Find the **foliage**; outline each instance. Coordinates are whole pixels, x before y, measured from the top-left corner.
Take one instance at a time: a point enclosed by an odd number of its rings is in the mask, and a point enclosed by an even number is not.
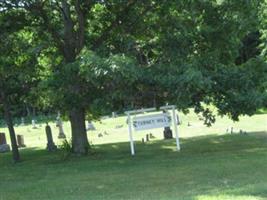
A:
[[[91,119],[97,118],[102,114],[115,110],[132,109],[142,107],[158,106],[167,103],[175,105],[186,113],[191,106],[205,117],[205,124],[210,125],[215,121],[215,116],[207,106],[216,106],[220,115],[228,115],[234,120],[238,120],[239,115],[253,115],[258,108],[266,106],[266,61],[264,55],[264,45],[261,57],[257,46],[259,42],[259,37],[265,39],[265,1],[232,1],[220,0],[198,1],[176,0],[172,1],[162,0],[156,1],[150,0],[144,1],[132,0],[124,2],[112,0],[111,1],[69,0],[56,1],[50,0],[5,0],[0,2],[3,22],[6,26],[5,19],[11,16],[11,21],[22,16],[21,25],[29,27],[22,32],[14,29],[15,34],[20,35],[35,48],[36,56],[31,56],[30,52],[22,53],[23,45],[17,47],[21,54],[15,64],[22,66],[28,62],[27,66],[38,66],[33,69],[42,69],[37,75],[36,80],[40,81],[41,93],[33,90],[24,97],[29,102],[59,110],[69,117],[73,128],[72,132],[73,144],[78,153],[86,153],[88,143],[84,126],[85,114]],[[36,70],[29,70],[26,74],[31,73],[36,74]],[[9,30],[3,25],[5,31]],[[21,75],[21,71],[16,72]]]
[[[59,148],[61,152],[61,159],[65,161],[66,160],[68,159],[71,154],[72,150],[71,141],[69,141],[66,139],[64,139],[59,147]]]
[[[30,96],[37,96],[35,89],[39,80],[39,74],[41,69],[38,66],[37,57],[39,52],[35,49],[37,44],[37,40],[34,35],[31,29],[27,28],[27,23],[24,22],[25,18],[25,12],[19,12],[11,11],[6,13],[0,12],[0,23],[3,28],[0,33],[1,45],[0,50],[1,54],[0,59],[0,88],[2,92],[4,92],[7,97],[9,102],[12,106],[12,110],[18,112],[25,103],[29,101]],[[34,103],[34,100],[30,101]]]

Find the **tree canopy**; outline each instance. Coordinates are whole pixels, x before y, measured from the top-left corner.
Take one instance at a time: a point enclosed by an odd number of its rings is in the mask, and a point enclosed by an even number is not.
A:
[[[228,115],[234,120],[238,120],[239,115],[251,115],[266,103],[266,63],[264,51],[259,50],[260,38],[265,39],[265,19],[261,11],[265,8],[265,1],[233,1],[215,0],[199,1],[177,0],[171,1],[161,0],[157,1],[151,0],[142,1],[134,0],[123,1],[83,0],[32,0],[28,1],[18,0],[5,0],[0,2],[1,12],[3,19],[12,16],[11,21],[18,17],[22,25],[28,29],[25,33],[15,30],[10,32],[18,36],[28,34],[39,41],[35,44],[39,54],[32,58],[29,52],[22,53],[19,66],[24,65],[23,59],[31,58],[38,63],[26,64],[31,68],[30,72],[41,71],[38,77],[41,82],[38,86],[43,89],[37,96],[41,97],[44,105],[50,104],[67,115],[70,119],[72,130],[72,141],[73,153],[84,154],[88,151],[88,143],[84,123],[86,116],[93,117],[107,111],[148,106],[157,106],[167,103],[176,104],[179,110],[186,111],[193,107],[205,117],[205,122],[208,126],[215,121],[215,116],[208,105],[216,107],[220,115]],[[26,48],[17,45],[22,41],[6,41],[11,48],[16,47],[21,51]],[[5,25],[5,20],[1,20],[1,26],[5,32],[9,29]],[[17,74],[22,74],[20,70],[15,70]],[[0,67],[8,66],[2,62]],[[31,37],[27,37],[29,42]],[[5,53],[1,55],[7,57]]]

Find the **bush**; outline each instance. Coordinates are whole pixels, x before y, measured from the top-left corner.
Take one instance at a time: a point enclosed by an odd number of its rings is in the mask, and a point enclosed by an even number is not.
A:
[[[62,159],[63,160],[67,160],[71,154],[72,150],[72,148],[71,144],[72,144],[71,140],[69,141],[66,139],[65,138],[62,142],[62,143],[59,147],[60,151],[61,149],[62,155],[61,153]]]

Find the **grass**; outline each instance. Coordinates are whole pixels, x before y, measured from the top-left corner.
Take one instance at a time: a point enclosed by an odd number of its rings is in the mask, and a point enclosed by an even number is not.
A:
[[[258,132],[262,131],[267,130],[267,114],[255,115],[251,117],[241,117],[239,122],[233,122],[227,117],[222,118],[218,117],[216,123],[211,127],[207,127],[203,125],[203,121],[199,121],[197,115],[190,113],[188,116],[181,113],[179,115],[182,121],[182,125],[178,127],[180,137],[184,138],[191,137],[214,134],[221,135],[226,134],[226,129],[230,130],[231,127],[233,127],[234,132],[237,133],[242,129],[243,131],[250,132]],[[88,131],[88,136],[90,143],[94,145],[101,144],[123,142],[129,142],[128,127],[126,123],[126,117],[123,116],[121,117],[105,119],[100,122],[94,122],[96,129],[95,131]],[[21,126],[14,127],[16,132],[18,134],[24,135],[25,144],[31,148],[45,148],[46,144],[45,128],[45,124],[39,124],[37,129],[32,129],[31,125]],[[163,138],[162,129],[154,129],[146,131],[142,131],[134,133],[134,139],[137,141],[141,141],[141,139],[145,137],[146,134],[151,133],[158,139],[160,140]],[[50,121],[50,125],[52,129],[53,134],[55,143],[58,145],[63,141],[57,139],[58,132],[58,128],[56,126],[55,121]],[[70,122],[64,122],[64,130],[68,140],[70,140]],[[0,132],[5,132],[7,136],[8,136],[8,132],[7,128],[0,128]],[[100,138],[98,136],[100,132],[101,133],[105,136]],[[122,125],[122,128],[116,128],[116,126],[119,126]],[[8,142],[10,144],[9,137],[7,137]],[[188,126],[188,122],[190,122],[191,126]],[[108,135],[102,133],[106,131]]]
[[[43,126],[36,130],[27,131],[28,127],[17,127],[16,130],[24,134],[27,147],[20,151],[24,162],[14,165],[10,159],[10,153],[0,155],[0,200],[32,200],[55,199],[59,200],[86,199],[100,200],[105,199],[174,199],[197,200],[233,199],[242,200],[258,200],[267,199],[267,134],[266,129],[267,115],[256,115],[251,118],[247,117],[242,118],[240,122],[234,124],[226,118],[221,119],[211,128],[204,128],[194,115],[183,116],[183,123],[180,129],[182,152],[175,152],[175,140],[160,140],[162,136],[162,130],[155,129],[153,133],[157,139],[144,144],[139,141],[147,132],[135,132],[136,157],[131,157],[127,139],[127,126],[116,130],[115,126],[124,122],[125,118],[120,118],[103,120],[102,124],[96,123],[97,131],[89,132],[89,137],[93,145],[91,154],[86,157],[75,158],[71,157],[66,161],[62,161],[62,152],[49,153],[44,150],[45,144]],[[240,129],[248,131],[248,135],[234,134],[225,134],[225,128],[233,126],[236,133]],[[103,137],[98,138],[97,133],[105,131],[109,133]],[[68,124],[65,123],[66,134],[69,134]],[[192,126],[186,126],[189,120]],[[57,135],[54,129],[54,137]]]

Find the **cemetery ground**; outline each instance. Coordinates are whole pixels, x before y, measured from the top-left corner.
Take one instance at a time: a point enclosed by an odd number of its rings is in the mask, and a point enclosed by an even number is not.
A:
[[[15,165],[11,161],[11,153],[0,154],[0,200],[17,200],[54,199],[58,200],[87,199],[179,199],[194,200],[229,199],[246,200],[267,199],[267,114],[254,115],[253,117],[242,117],[239,122],[234,123],[227,118],[217,118],[217,122],[210,128],[204,126],[195,114],[181,115],[182,123],[178,128],[181,141],[181,152],[176,152],[175,140],[163,140],[162,128],[134,133],[136,156],[130,156],[130,149],[128,139],[128,130],[125,117],[110,118],[94,123],[96,130],[87,132],[92,148],[89,156],[77,158],[71,156],[63,160],[63,151],[50,153],[45,150],[46,145],[45,124],[38,125],[38,129],[32,129],[30,125],[15,127],[16,133],[24,135],[25,143],[27,147],[20,150],[23,161]],[[58,132],[54,122],[50,122],[53,132],[54,141],[58,146],[62,142],[57,138]],[[154,137],[150,141],[143,144],[141,140],[147,133],[152,133]],[[64,122],[64,132],[70,139],[70,126],[68,122]],[[0,128],[0,132],[5,132],[8,140],[9,138],[6,128]],[[241,129],[248,134],[239,134]],[[231,127],[234,133],[230,135]]]

